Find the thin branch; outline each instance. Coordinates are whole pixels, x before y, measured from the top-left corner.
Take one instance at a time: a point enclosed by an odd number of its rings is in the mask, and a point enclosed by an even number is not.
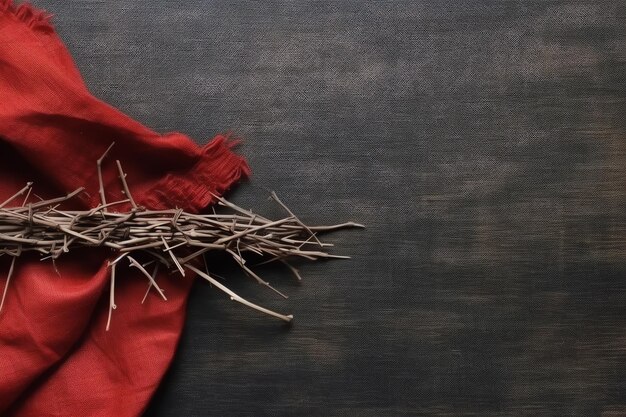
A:
[[[2,298],[0,301],[0,313],[2,310],[4,305],[7,292],[12,275],[14,270],[14,266],[17,258],[16,256],[12,257],[12,258],[5,286],[3,291]]]
[[[0,203],[0,208],[4,207],[11,202],[31,189],[33,182],[28,182],[24,188],[23,188],[12,196],[10,197],[1,204]]]
[[[254,309],[261,312],[278,318],[287,322],[291,322],[294,316],[290,315],[284,315],[265,308],[248,301],[241,297],[231,290],[216,280],[206,273],[198,269],[191,265],[186,265],[187,268],[193,271],[201,277],[208,281],[213,285],[225,293],[230,296],[231,300],[238,302]]]
[[[131,266],[133,266],[140,270],[144,276],[146,276],[148,279],[156,289],[161,297],[162,297],[164,301],[168,301],[162,290],[157,284],[153,277],[146,271],[144,267],[133,258],[129,256],[128,256]]]
[[[110,290],[109,309],[107,322],[106,327],[106,331],[109,331],[111,320],[112,315],[112,311],[116,309],[117,307],[115,303],[114,292],[115,294],[115,284],[116,270],[117,264],[112,264],[111,267],[110,286]]]
[[[104,159],[105,159],[109,152],[115,144],[113,141],[111,144],[97,161],[97,168],[99,184],[99,192],[102,206],[107,207],[106,197],[105,192],[103,179],[102,170],[101,166]]]
[[[153,285],[151,280],[151,282],[149,284],[147,289],[141,302],[141,304],[145,304],[144,303]],[[153,268],[152,277],[155,282],[156,282],[156,277],[159,269],[159,265],[157,262],[154,269]]]
[[[131,205],[134,209],[137,209],[138,207],[133,198],[128,186],[126,179],[126,175],[123,170],[121,164],[119,160],[116,160],[117,167],[118,169],[119,177],[122,183],[123,189],[125,194],[130,201]]]
[[[303,227],[307,230],[316,241],[320,247],[323,247],[322,243],[320,242],[315,233],[298,218],[278,197],[277,195],[273,190],[271,193],[272,198],[282,207]]]

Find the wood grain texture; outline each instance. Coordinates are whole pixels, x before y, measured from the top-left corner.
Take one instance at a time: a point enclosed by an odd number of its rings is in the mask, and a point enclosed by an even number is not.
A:
[[[527,0],[424,1],[150,1],[38,0],[34,3],[56,14],[56,25],[94,93],[156,129],[184,131],[202,142],[215,133],[229,130],[246,139],[240,149],[252,166],[254,178],[229,196],[239,204],[271,213],[279,209],[265,200],[271,188],[308,223],[354,220],[368,224],[368,230],[336,233],[330,237],[341,253],[354,255],[354,260],[301,266],[305,281],[297,286],[280,267],[259,270],[271,283],[291,296],[286,302],[272,297],[217,257],[212,264],[243,295],[297,317],[291,329],[234,305],[206,285],[198,285],[189,305],[189,320],[175,361],[146,416],[188,416],[626,416],[626,6],[620,1]]]

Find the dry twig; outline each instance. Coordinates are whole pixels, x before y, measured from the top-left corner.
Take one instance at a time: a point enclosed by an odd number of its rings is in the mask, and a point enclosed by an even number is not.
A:
[[[10,268],[0,303],[1,312],[16,260],[23,252],[38,252],[45,259],[55,260],[75,247],[110,247],[116,254],[111,262],[110,301],[107,331],[110,327],[112,311],[116,308],[114,296],[117,264],[125,258],[146,277],[149,283],[147,294],[153,287],[164,300],[167,299],[155,280],[158,265],[184,276],[186,270],[192,271],[228,295],[231,299],[261,312],[289,322],[293,316],[277,313],[243,299],[211,276],[208,271],[199,269],[206,251],[220,250],[230,255],[245,272],[260,284],[287,298],[252,271],[246,264],[245,255],[249,253],[268,258],[267,262],[279,261],[286,264],[299,280],[299,272],[287,260],[296,257],[311,260],[348,257],[329,254],[323,248],[333,245],[323,243],[317,238],[317,233],[350,227],[364,227],[359,224],[350,222],[329,226],[306,226],[272,192],[272,197],[287,211],[288,217],[272,220],[243,209],[219,196],[215,196],[216,202],[225,209],[223,213],[195,214],[176,209],[166,210],[149,210],[137,205],[132,196],[121,164],[116,160],[118,173],[126,199],[107,203],[102,177],[102,163],[111,148],[110,146],[97,163],[101,205],[90,210],[78,211],[58,209],[59,205],[71,199],[83,191],[82,187],[62,197],[25,204],[34,184],[29,183],[20,191],[0,204],[0,256],[12,256]],[[140,253],[156,265],[152,275],[144,268],[148,265],[139,263],[133,255]],[[27,197],[21,207],[5,207],[25,193]],[[131,210],[127,212],[116,212],[109,209],[130,202]]]

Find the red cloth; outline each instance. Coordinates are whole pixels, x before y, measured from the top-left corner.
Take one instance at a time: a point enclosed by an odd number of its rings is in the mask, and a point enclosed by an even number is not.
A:
[[[142,413],[171,361],[183,326],[185,305],[193,278],[162,275],[157,278],[168,296],[168,302],[152,295],[141,305],[147,283],[135,269],[118,268],[115,296],[118,308],[113,313],[110,332],[105,330],[108,311],[109,277],[105,261],[112,252],[84,248],[57,260],[58,275],[50,263],[29,255],[19,257],[10,283],[4,308],[0,315],[0,415],[25,416],[136,416]],[[84,185],[87,190],[75,203],[86,209],[99,203],[96,162],[112,141],[117,142],[107,160],[104,175],[110,201],[121,197],[113,160],[121,160],[136,202],[149,208],[181,208],[196,212],[212,202],[211,193],[221,193],[249,171],[245,161],[230,151],[231,144],[220,135],[202,149],[187,137],[178,133],[159,135],[90,94],[66,49],[43,13],[28,6],[15,7],[8,0],[0,0],[0,202],[23,187],[27,181],[35,181],[36,192],[43,197],[59,196]],[[4,255],[0,259],[0,289],[4,289],[10,259]]]

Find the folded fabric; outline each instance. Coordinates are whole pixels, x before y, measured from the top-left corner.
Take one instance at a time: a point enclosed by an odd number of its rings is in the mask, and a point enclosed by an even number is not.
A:
[[[136,416],[142,413],[172,359],[183,325],[187,296],[194,278],[160,275],[156,278],[168,296],[168,302],[154,296],[141,303],[147,284],[137,271],[120,268],[115,293],[117,308],[114,312],[110,330],[106,332],[108,309],[109,273],[106,262],[113,253],[103,249],[81,249],[63,256],[53,265],[32,255],[22,256],[17,260],[0,317],[0,415],[29,416]],[[75,208],[89,208],[99,204],[96,161],[114,141],[108,160],[121,160],[136,202],[150,209],[182,208],[188,211],[199,211],[249,171],[245,160],[231,151],[232,144],[226,137],[218,136],[202,148],[180,133],[160,135],[92,96],[87,89],[71,57],[52,27],[46,14],[27,5],[15,6],[10,1],[0,0],[0,203],[12,195],[32,180],[40,197],[58,196],[83,186],[87,189],[73,201]],[[122,197],[114,164],[104,164],[104,182],[111,201]],[[9,256],[0,256],[0,289],[5,289],[10,261]]]

